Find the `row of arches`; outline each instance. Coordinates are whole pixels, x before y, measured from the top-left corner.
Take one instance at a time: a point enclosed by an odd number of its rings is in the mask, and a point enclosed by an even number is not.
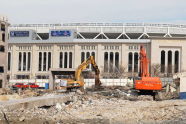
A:
[[[139,70],[139,55],[136,51],[135,53],[129,52],[128,55],[128,72],[138,72]]]
[[[167,73],[165,72],[170,73],[175,73],[179,72],[180,55],[178,54],[180,54],[178,50],[176,51],[172,51],[170,50],[167,52],[163,50],[161,52],[161,73]]]
[[[120,67],[119,62],[120,58],[119,57],[119,52],[104,52],[104,72],[115,72],[119,71],[119,65]]]
[[[60,52],[59,59],[59,68],[72,68],[72,64],[73,65],[72,63],[73,59],[72,61],[73,57],[73,56],[72,52]]]

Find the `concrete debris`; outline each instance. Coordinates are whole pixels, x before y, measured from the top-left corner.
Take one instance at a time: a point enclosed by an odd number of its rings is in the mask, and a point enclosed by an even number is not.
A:
[[[181,123],[186,120],[186,102],[182,100],[157,101],[154,101],[149,97],[145,95],[140,96],[137,101],[132,101],[111,96],[107,96],[100,94],[96,92],[95,93],[91,92],[86,92],[88,93],[82,95],[76,94],[72,95],[72,101],[60,102],[54,103],[54,105],[47,106],[38,108],[38,107],[23,109],[22,108],[15,110],[11,111],[8,109],[3,111],[8,115],[10,122],[20,122],[24,121],[24,123],[34,122],[37,123],[46,123],[44,122],[51,123],[67,123],[72,124],[76,123],[78,124],[83,123],[90,124],[94,124],[95,122],[99,124],[111,123],[115,123],[122,124],[124,121],[126,124],[137,123],[168,123],[172,120],[172,124],[177,121]],[[127,96],[127,92],[126,94],[119,90],[115,90],[123,95]],[[0,115],[1,120],[3,120],[1,117]],[[128,96],[131,97],[131,95]]]
[[[80,95],[83,95],[84,93],[78,89],[76,92]]]
[[[17,99],[21,99],[22,97],[17,94],[12,94],[14,95],[0,95],[0,101],[5,101]]]
[[[55,106],[58,111],[62,110],[62,107],[59,102],[58,104],[57,102],[56,106]]]
[[[173,124],[178,122],[181,123],[186,121],[186,102],[183,100],[170,100],[178,97],[176,90],[170,88],[175,88],[171,85],[169,85],[169,91],[163,90],[166,92],[159,92],[155,97],[159,100],[166,100],[164,101],[157,101],[153,100],[153,96],[147,95],[138,95],[138,92],[134,90],[129,87],[102,87],[102,89],[88,89],[84,92],[78,90],[72,93],[65,93],[51,92],[43,93],[43,91],[26,90],[20,92],[20,95],[17,94],[11,95],[15,98],[22,98],[21,102],[17,102],[18,105],[13,109],[9,106],[8,108],[6,103],[1,102],[0,106],[8,118],[10,122],[17,123],[47,123],[55,123],[64,124],[62,123],[75,124],[73,123],[82,124],[84,123],[89,124],[95,124],[93,123],[103,124],[107,123],[109,124],[113,123],[122,124],[124,121],[126,124],[139,123],[171,123]],[[3,98],[7,95],[0,95],[0,100],[11,100],[11,98],[7,99]],[[4,121],[3,115],[0,115],[0,123],[3,123]],[[9,101],[11,107],[14,103],[14,101]]]
[[[25,120],[25,117],[23,116],[19,118],[19,122],[20,120],[21,122]]]

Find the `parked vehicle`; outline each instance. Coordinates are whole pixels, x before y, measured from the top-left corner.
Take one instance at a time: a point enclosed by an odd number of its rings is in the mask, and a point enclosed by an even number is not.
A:
[[[22,83],[17,83],[12,86],[14,88],[26,88],[27,86]]]
[[[38,85],[34,83],[29,83],[25,85],[24,83],[17,83],[12,86],[13,89],[17,89],[21,88],[21,89],[34,88],[39,88],[39,85]]]
[[[34,83],[29,83],[25,86],[28,88],[39,88],[39,85],[38,85]]]

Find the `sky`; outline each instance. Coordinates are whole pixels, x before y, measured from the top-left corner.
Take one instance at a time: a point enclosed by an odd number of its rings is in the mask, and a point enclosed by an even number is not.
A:
[[[0,15],[6,15],[9,19],[10,24],[30,24],[51,23],[167,23],[182,24],[186,24],[186,0],[0,0]]]

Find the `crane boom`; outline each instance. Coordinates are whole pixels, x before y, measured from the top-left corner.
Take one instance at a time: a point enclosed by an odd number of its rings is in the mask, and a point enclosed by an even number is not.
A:
[[[149,61],[147,57],[146,52],[143,46],[141,46],[140,49],[140,77],[149,77],[149,75],[150,75],[148,70],[150,69],[148,67]]]

